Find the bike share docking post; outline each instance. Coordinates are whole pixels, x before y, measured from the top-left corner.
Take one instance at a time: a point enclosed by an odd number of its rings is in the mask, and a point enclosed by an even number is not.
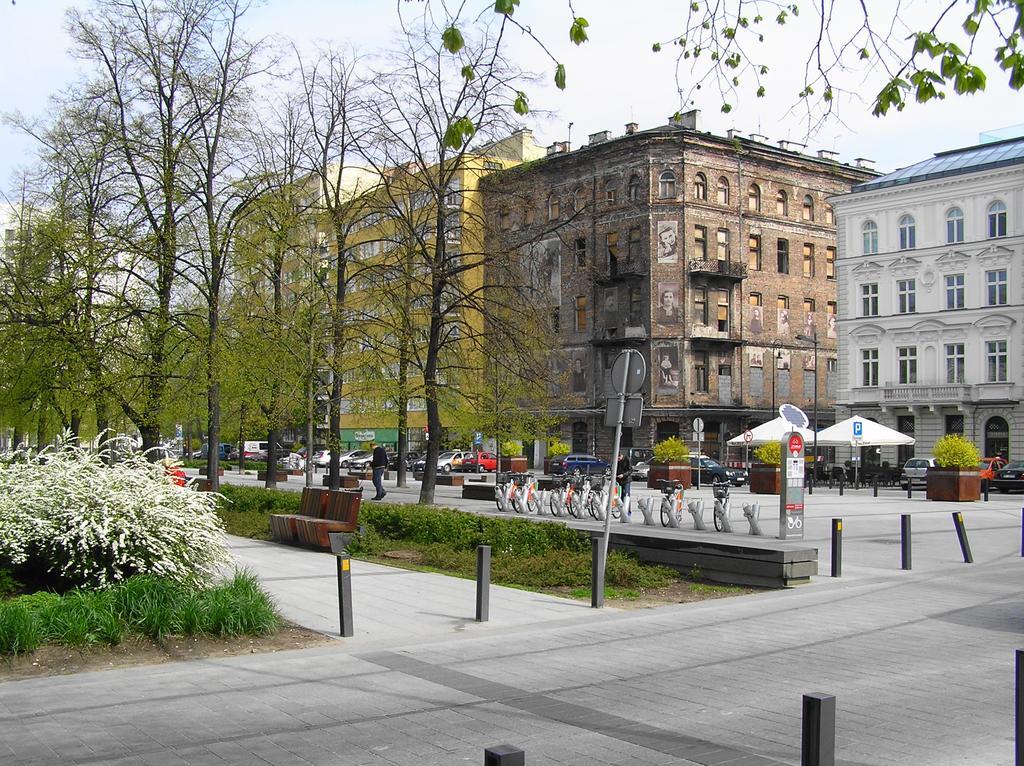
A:
[[[703,518],[703,513],[704,507],[702,499],[697,499],[695,500],[689,501],[687,508],[694,520],[695,529],[701,531],[707,530]]]
[[[643,516],[645,526],[655,526],[655,521],[653,516],[655,500],[654,498],[644,498],[638,501],[638,506]],[[1022,555],[1024,555],[1024,542],[1022,542]]]
[[[619,519],[620,523],[627,524],[631,522],[631,495],[621,496],[620,494],[620,515]]]
[[[759,510],[759,503],[743,504],[743,514],[750,526],[749,533],[754,536],[763,536],[763,533],[758,524]]]
[[[713,485],[714,501],[714,515],[716,522],[716,529],[720,527],[722,532],[730,533],[733,531],[730,522],[730,500],[728,486]]]

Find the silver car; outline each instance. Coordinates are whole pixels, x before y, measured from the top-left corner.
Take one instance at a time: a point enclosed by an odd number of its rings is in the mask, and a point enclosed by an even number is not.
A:
[[[900,480],[900,485],[902,489],[906,490],[912,485],[926,485],[927,469],[936,466],[936,461],[932,458],[910,458],[904,465]]]

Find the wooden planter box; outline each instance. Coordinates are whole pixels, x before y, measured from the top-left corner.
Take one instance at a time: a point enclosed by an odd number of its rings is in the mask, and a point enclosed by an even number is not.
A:
[[[750,467],[749,476],[750,492],[757,494],[773,494],[778,495],[781,491],[781,474],[780,467],[773,465],[755,464]]]
[[[207,476],[207,471],[208,469],[204,466],[199,469],[199,475],[203,476]],[[218,468],[218,476],[223,476],[225,472],[223,468]]]
[[[353,489],[361,487],[359,479],[353,476],[347,476],[343,474],[339,477],[340,481],[339,487],[343,489]],[[324,475],[322,479],[322,486],[327,487],[330,485],[330,479],[329,475]]]
[[[511,456],[513,457],[502,456],[499,460],[499,471],[506,472],[511,472],[522,473],[528,471],[528,459],[524,456]]]
[[[981,483],[979,470],[972,468],[965,469],[932,467],[927,469],[926,484],[926,496],[929,500],[958,502],[979,500],[981,492]]]
[[[684,488],[692,487],[691,478],[691,470],[689,465],[685,463],[662,463],[652,462],[649,467],[647,482],[647,487],[653,489],[661,489],[661,481],[681,482]]]
[[[285,482],[288,478],[288,472],[284,471],[276,471],[274,474],[274,480],[280,482]],[[257,471],[257,477],[258,481],[266,481],[267,477],[267,471]]]

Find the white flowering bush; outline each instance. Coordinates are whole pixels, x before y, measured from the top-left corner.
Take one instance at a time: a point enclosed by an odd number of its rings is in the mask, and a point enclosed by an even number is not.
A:
[[[153,464],[136,454],[109,466],[103,462],[104,453],[89,452],[67,441],[36,454],[13,453],[0,460],[0,567],[25,567],[79,586],[101,587],[146,572],[186,584],[208,583],[230,559],[221,521],[216,513],[217,495],[175,486],[161,464]]]

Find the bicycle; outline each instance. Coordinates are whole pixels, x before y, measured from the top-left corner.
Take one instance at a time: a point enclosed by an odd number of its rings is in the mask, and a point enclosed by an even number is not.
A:
[[[506,473],[500,473],[496,476],[495,499],[496,505],[499,512],[509,512],[513,510],[514,498],[517,486],[515,478],[518,475]]]
[[[581,491],[582,482],[577,478],[565,478],[559,482],[551,492],[549,500],[549,509],[554,516],[560,516],[563,509],[573,517],[578,519],[582,517],[583,503],[583,495]]]
[[[661,483],[661,492],[663,495],[660,511],[660,515],[662,526],[666,527],[670,526],[670,521],[675,518],[677,526],[684,506],[684,487],[680,482],[676,482],[663,480]]]
[[[585,503],[588,513],[596,520],[603,521],[605,510],[608,506],[608,491],[607,486],[611,477],[608,473],[596,479],[588,479],[588,486]],[[613,482],[611,510],[612,518],[619,518],[622,510],[622,502],[618,495],[619,490],[617,484]]]
[[[520,512],[539,514],[542,508],[542,502],[541,497],[537,489],[537,481],[533,474],[521,474],[522,482],[518,498],[520,506],[526,510]]]

